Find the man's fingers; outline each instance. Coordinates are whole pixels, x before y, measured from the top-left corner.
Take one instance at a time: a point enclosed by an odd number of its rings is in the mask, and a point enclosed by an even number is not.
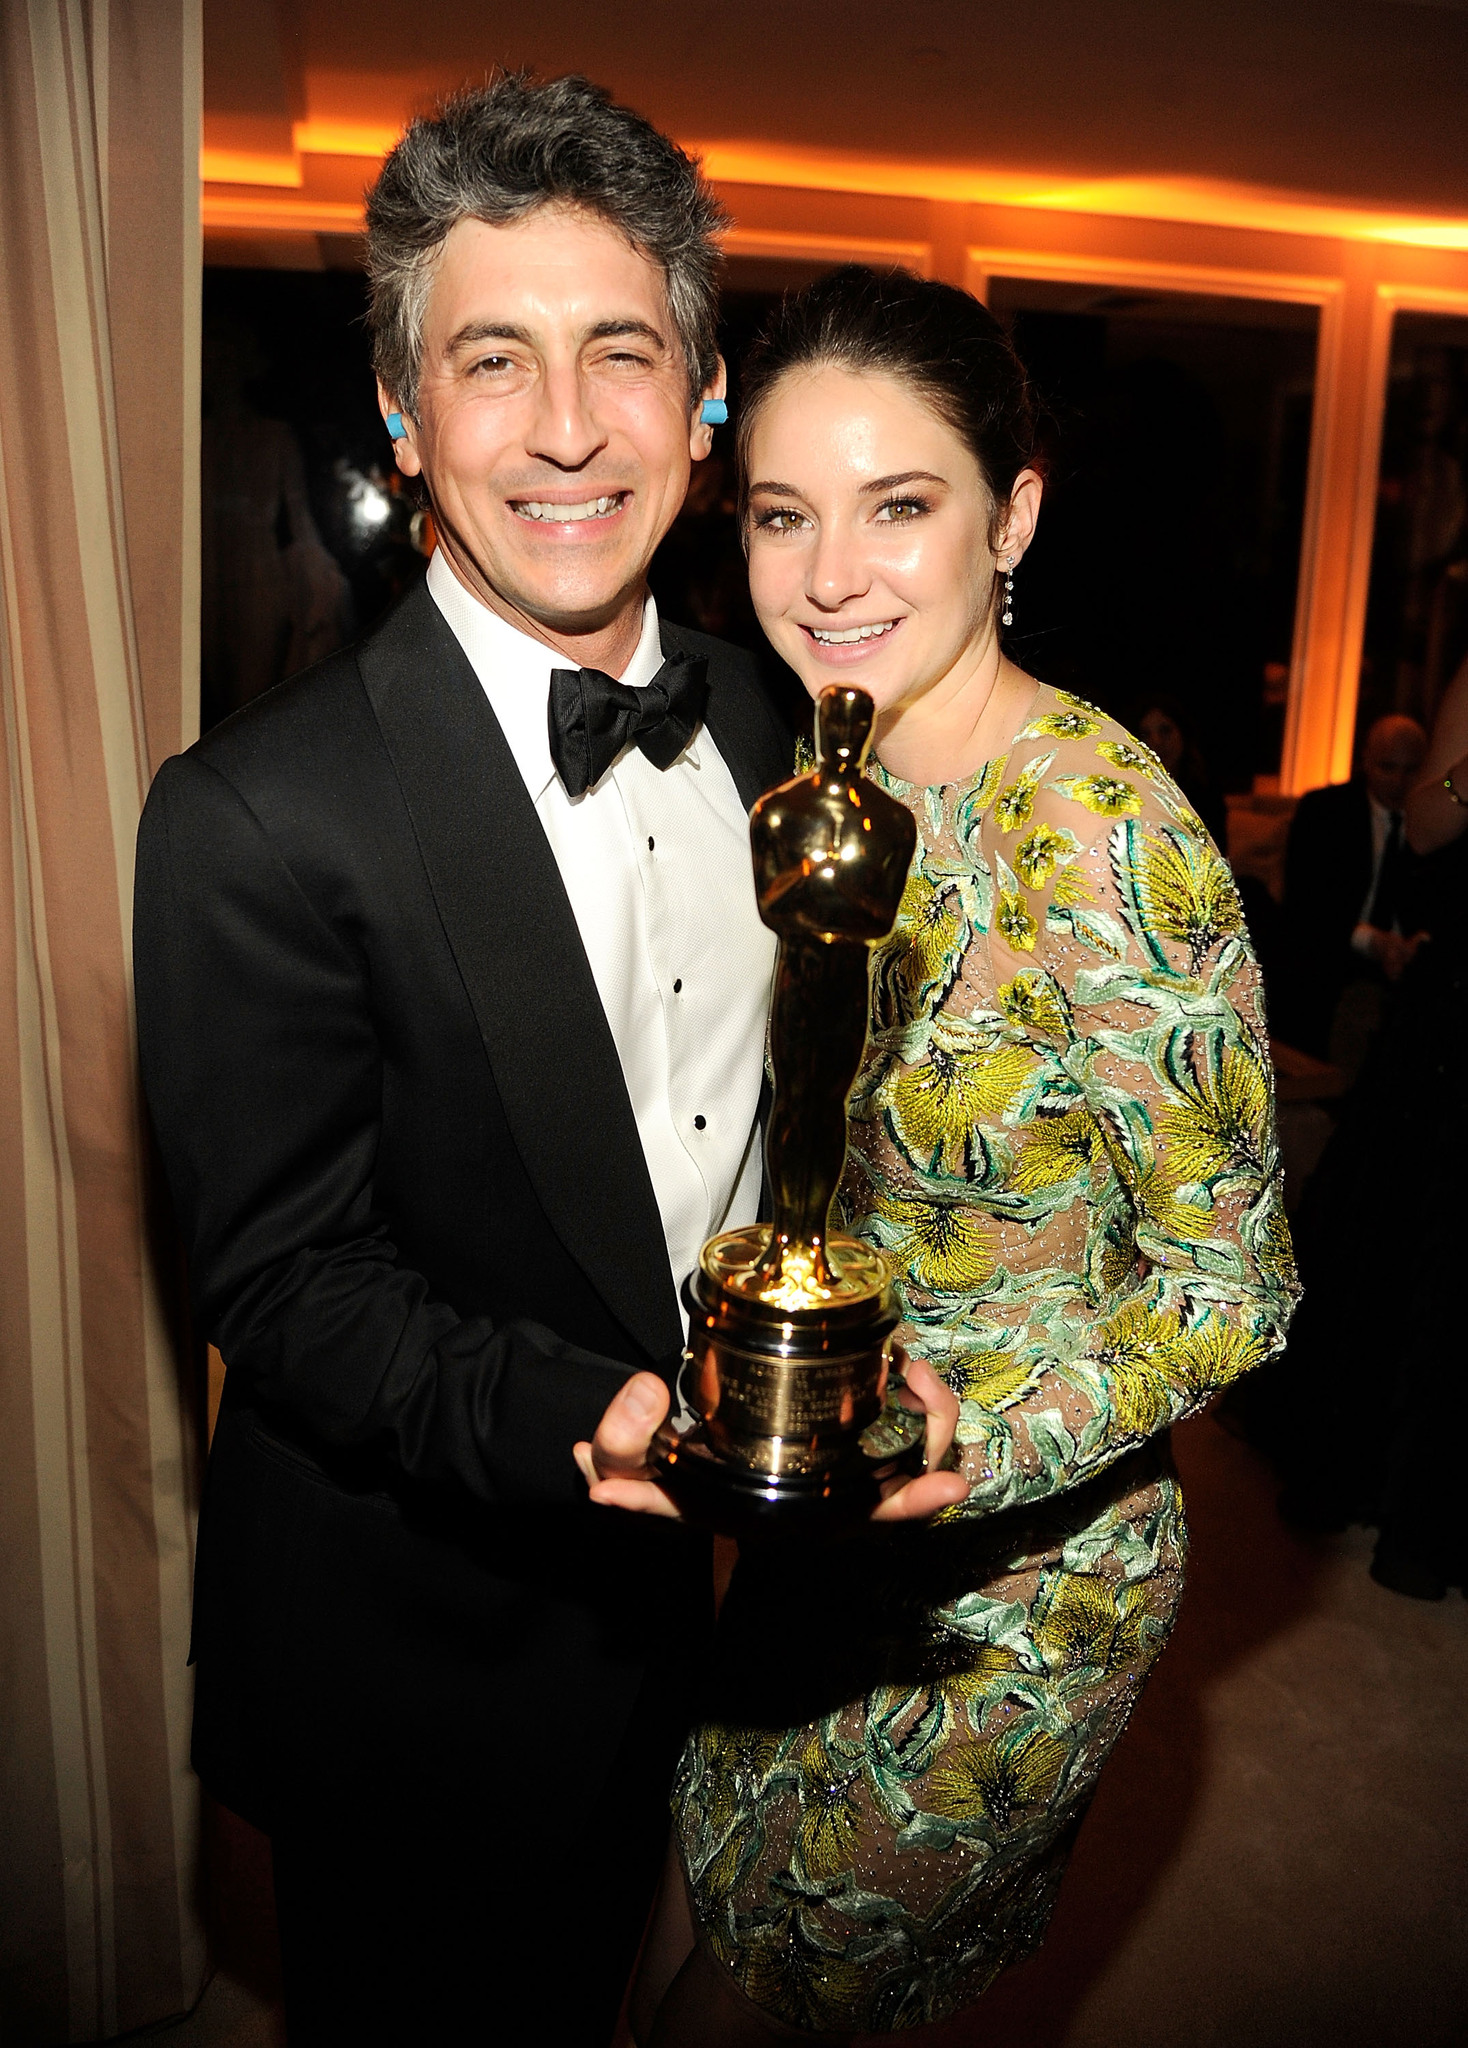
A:
[[[651,1482],[627,1478],[612,1478],[598,1481],[590,1486],[590,1499],[597,1505],[611,1506],[670,1519],[681,1519],[679,1511],[668,1495],[659,1487]]]
[[[873,1521],[892,1522],[930,1518],[945,1507],[957,1505],[968,1497],[968,1484],[961,1474],[954,1472],[930,1472],[900,1486],[884,1500],[871,1517]]]
[[[595,1477],[640,1476],[646,1471],[653,1437],[668,1412],[670,1397],[666,1384],[651,1371],[634,1374],[618,1391],[603,1414],[589,1449]]]

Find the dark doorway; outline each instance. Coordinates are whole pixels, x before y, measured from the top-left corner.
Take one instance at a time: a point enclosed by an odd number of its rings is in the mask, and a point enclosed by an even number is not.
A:
[[[202,721],[206,728],[256,694],[356,636],[423,572],[426,559],[414,544],[416,507],[396,471],[377,407],[365,326],[366,284],[358,269],[314,272],[209,268],[204,273]]]
[[[1016,579],[1015,627],[1008,640],[1013,657],[1045,681],[1076,690],[1136,726],[1156,702],[1170,706],[1217,789],[1250,790],[1278,776],[1296,604],[1313,404],[1318,317],[1315,307],[995,277],[989,304],[1012,333],[1042,399],[1049,480],[1037,538]]]

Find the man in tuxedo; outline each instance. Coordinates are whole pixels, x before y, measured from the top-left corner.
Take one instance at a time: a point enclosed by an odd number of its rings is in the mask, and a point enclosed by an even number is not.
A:
[[[253,703],[160,771],[140,829],[136,923],[138,1017],[145,1087],[188,1251],[198,1319],[229,1368],[202,1503],[196,1590],[195,1767],[216,1797],[272,1834],[291,2042],[605,2041],[640,1933],[667,1827],[666,1786],[711,1613],[707,1545],[681,1526],[591,1505],[571,1447],[592,1439],[600,1474],[639,1473],[685,1338],[677,1290],[707,1234],[757,1216],[763,1045],[774,941],[756,915],[745,814],[793,757],[748,655],[660,620],[645,578],[712,434],[703,407],[725,389],[714,341],[717,204],[681,151],[583,81],[504,78],[412,124],[369,197],[368,255],[382,404],[402,471],[425,482],[440,542],[425,582],[361,642]]]
[[[1277,1025],[1284,1039],[1321,1058],[1326,1057],[1343,991],[1360,986],[1367,994],[1399,979],[1425,937],[1414,918],[1414,858],[1403,837],[1403,807],[1422,764],[1427,737],[1415,720],[1396,715],[1379,718],[1367,732],[1358,778],[1305,793],[1292,820],[1287,849],[1283,920],[1291,965]],[[1379,995],[1365,1006],[1379,1008]]]

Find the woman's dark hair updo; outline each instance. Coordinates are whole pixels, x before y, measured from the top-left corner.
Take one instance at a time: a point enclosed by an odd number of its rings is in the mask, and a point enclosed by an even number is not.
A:
[[[965,442],[975,457],[1001,516],[1007,508],[1018,472],[1037,466],[1035,407],[1026,374],[1004,329],[979,301],[958,288],[898,270],[880,272],[855,264],[842,266],[798,292],[787,295],[769,317],[742,362],[738,438],[742,501],[749,481],[748,451],[754,420],[777,383],[790,371],[829,365],[857,373],[882,373],[908,386]]]

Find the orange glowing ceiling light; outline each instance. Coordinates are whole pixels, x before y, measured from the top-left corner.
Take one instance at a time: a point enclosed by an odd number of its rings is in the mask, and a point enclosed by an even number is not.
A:
[[[315,117],[293,123],[294,147],[299,153],[377,159],[384,158],[401,136],[404,124]]]
[[[1403,244],[1468,251],[1468,219],[1391,212],[1253,186],[1179,178],[1065,178],[980,166],[874,158],[801,147],[718,141],[685,143],[714,181],[1013,206],[1022,208]]]
[[[303,182],[303,171],[298,155],[281,152],[216,147],[206,144],[200,150],[200,174],[203,181],[252,187],[299,188]]]

